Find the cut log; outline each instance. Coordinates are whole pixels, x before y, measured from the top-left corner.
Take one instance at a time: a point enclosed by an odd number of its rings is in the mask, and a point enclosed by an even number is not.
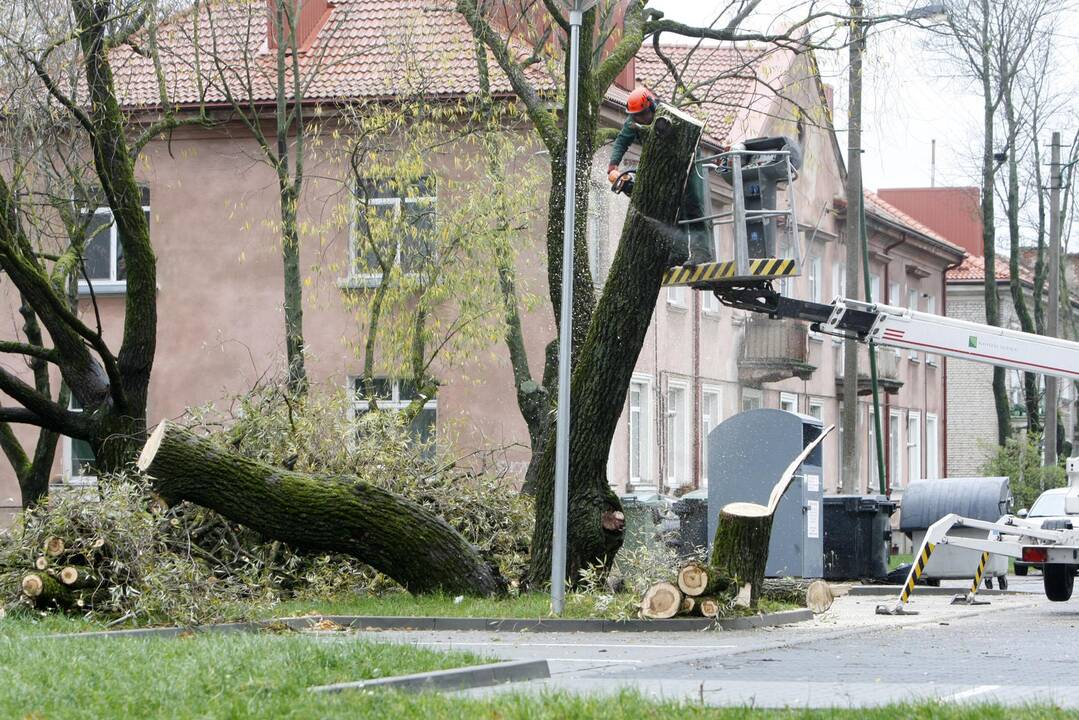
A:
[[[88,567],[68,565],[62,568],[59,574],[59,580],[65,585],[74,589],[80,588],[97,587],[100,583],[99,579]]]
[[[696,607],[696,598],[687,596],[684,596],[680,608],[680,614],[692,614]]]
[[[34,565],[37,570],[43,571],[47,569],[49,565],[48,559],[44,556],[40,556],[35,559]]]
[[[155,490],[171,502],[186,500],[209,508],[270,538],[309,550],[347,553],[374,567],[414,593],[445,592],[450,594],[495,595],[505,591],[505,581],[454,528],[416,503],[350,476],[323,476],[307,475],[264,464],[225,450],[172,423],[162,422],[150,436],[139,458],[137,467],[152,478]]]
[[[745,594],[742,589],[749,584],[748,603],[749,607],[756,607],[760,598],[770,542],[772,523],[775,511],[783,495],[791,483],[797,470],[809,455],[835,427],[830,425],[792,461],[773,487],[767,505],[745,502],[729,503],[720,510],[717,530],[713,542],[711,569],[733,580],[739,589],[737,596],[740,602]]]
[[[718,616],[720,605],[716,598],[708,597],[697,598],[697,605],[700,615],[705,617],[714,618]]]
[[[830,585],[826,582],[822,580],[817,580],[812,582],[806,592],[806,607],[811,610],[814,614],[819,614],[829,610],[834,600],[834,595]]]
[[[681,591],[674,585],[668,582],[660,582],[652,585],[645,593],[641,602],[641,615],[646,618],[653,619],[667,619],[673,617],[680,611],[683,597]]]
[[[730,586],[730,579],[722,575],[714,569],[705,566],[699,563],[691,563],[680,569],[677,580],[678,588],[686,595],[693,597],[698,597],[724,591]]]
[[[37,607],[56,605],[63,607],[69,607],[74,599],[71,590],[47,573],[32,573],[22,577],[21,588],[24,595],[32,600]]]
[[[61,538],[54,536],[50,536],[46,541],[44,545],[45,554],[49,556],[57,557],[63,553],[66,547],[65,542]]]

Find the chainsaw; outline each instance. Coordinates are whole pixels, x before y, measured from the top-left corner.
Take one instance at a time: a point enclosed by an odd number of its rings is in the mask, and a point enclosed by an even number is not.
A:
[[[615,193],[622,193],[628,196],[632,194],[636,171],[636,168],[631,168],[620,172],[617,170],[610,171],[608,178],[611,183],[611,191]]]

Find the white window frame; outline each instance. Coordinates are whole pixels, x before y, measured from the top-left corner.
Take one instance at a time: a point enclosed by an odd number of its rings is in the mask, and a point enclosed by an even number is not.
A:
[[[721,304],[713,292],[709,291],[703,291],[700,293],[701,301],[701,309],[703,315],[711,317],[719,317],[721,310]]]
[[[634,373],[627,394],[627,416],[628,428],[627,443],[628,477],[631,484],[635,485],[650,484],[652,479],[651,454],[651,414],[653,378],[649,375]],[[638,456],[638,467],[635,474],[633,464],[634,446],[633,442],[634,410],[632,404],[632,392],[637,385],[641,403],[637,413],[639,451]]]
[[[90,296],[91,290],[95,296],[118,295],[126,293],[127,279],[117,279],[119,254],[121,247],[118,228],[111,207],[106,205],[97,207],[91,213],[89,208],[84,208],[85,213],[96,218],[99,215],[107,215],[109,220],[110,255],[109,264],[109,278],[92,278],[88,281],[80,272],[78,283],[78,296]],[[145,204],[140,207],[147,218],[148,229],[151,208],[149,204]],[[87,244],[93,239],[88,236]]]
[[[868,408],[866,410],[867,416],[866,420],[868,445],[867,452],[868,461],[867,466],[868,473],[867,478],[867,489],[879,486],[878,458],[876,444],[876,429],[872,409]]]
[[[903,487],[905,485],[903,473],[904,457],[906,453],[906,448],[902,441],[905,431],[905,425],[902,411],[892,409],[889,413],[889,456],[890,464],[889,471],[890,481],[893,486]]]
[[[399,412],[409,407],[412,402],[411,398],[402,400],[400,395],[401,383],[399,379],[378,376],[377,380],[388,380],[392,382],[390,399],[382,398],[377,399],[378,410],[386,411]],[[358,384],[363,379],[359,376],[351,376],[349,380],[349,386],[354,398],[350,411],[351,415],[350,419],[355,419],[361,414],[368,411],[368,399],[361,395]],[[437,397],[427,398],[422,408],[423,411],[432,410],[435,414],[434,433],[435,443],[438,443],[438,402]]]
[[[879,275],[875,274],[870,274],[870,284],[869,288],[870,294],[874,303],[878,303],[882,302],[880,294],[881,279]]]
[[[356,268],[359,257],[357,251],[358,232],[357,227],[359,208],[361,200],[358,196],[358,191],[354,186],[352,197],[352,210],[348,240],[348,277],[339,284],[348,287],[371,288],[381,286],[382,272],[358,272]],[[434,195],[424,195],[370,198],[366,201],[369,206],[377,206],[394,207],[394,218],[399,218],[403,206],[408,205],[421,205],[428,204],[434,212],[437,223],[437,188]],[[402,242],[398,242],[396,247],[395,266],[402,267]]]
[[[925,430],[926,434],[926,463],[925,474],[927,479],[939,479],[940,475],[939,452],[940,445],[938,416],[933,413],[927,413]]]
[[[73,486],[93,486],[97,484],[99,478],[95,475],[76,475],[73,465],[73,439],[68,436],[63,436],[63,480],[65,484]],[[83,409],[72,394],[69,400],[68,409],[73,412],[82,412]]]
[[[759,409],[764,407],[763,402],[763,393],[760,389],[750,388],[742,388],[739,403],[740,411],[744,412],[749,409]],[[749,408],[746,407],[746,400],[750,400],[755,401],[755,407]]]
[[[908,474],[907,484],[915,480],[921,479],[921,416],[920,411],[908,410],[905,428],[907,436],[906,441],[907,470]]]
[[[779,398],[779,409],[793,413],[799,413],[799,398],[797,394],[788,392],[781,392]]]
[[[708,437],[711,431],[723,421],[723,395],[722,390],[719,386],[704,384],[701,388],[701,436],[700,449],[701,453],[700,464],[701,470],[700,487],[708,487]],[[712,395],[715,399],[715,417],[708,410],[708,404],[705,399]]]
[[[832,282],[833,298],[846,297],[846,292],[845,263],[838,261],[833,262]],[[833,345],[841,345],[843,341],[839,338],[833,335],[832,339]]]
[[[824,417],[824,402],[818,399],[810,398],[808,401],[808,414],[813,417],[819,420],[823,423]]]
[[[815,256],[809,259],[808,265],[807,280],[808,286],[807,291],[808,299],[813,302],[822,303],[822,289],[821,285],[822,281],[822,264],[820,256]]]
[[[888,293],[887,304],[897,307],[901,306],[901,301],[902,285],[898,282],[891,282],[888,286]],[[897,362],[901,359],[902,355],[901,350],[897,348],[891,348],[894,354]]]
[[[690,483],[690,470],[689,433],[690,424],[689,401],[689,384],[680,380],[668,380],[666,399],[667,460],[666,485],[671,488],[684,487]],[[675,393],[680,394],[680,408],[674,400]]]
[[[688,307],[687,298],[687,287],[683,286],[669,286],[667,289],[667,302],[669,306],[678,309],[683,310]]]
[[[913,288],[908,288],[907,299],[907,307],[912,311],[919,311],[918,300],[920,294],[918,290]],[[908,354],[908,359],[912,362],[920,362],[920,356],[918,351],[911,349]]]

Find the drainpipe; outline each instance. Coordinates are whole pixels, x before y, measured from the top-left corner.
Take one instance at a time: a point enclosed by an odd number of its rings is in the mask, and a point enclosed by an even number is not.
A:
[[[885,431],[887,435],[888,441],[885,445],[887,451],[885,455],[886,469],[885,467],[886,486],[883,493],[890,498],[893,479],[890,475],[892,452],[896,451],[891,446],[890,442],[891,434],[891,415],[890,411],[891,401],[889,393],[885,393],[885,415],[887,419]],[[890,286],[890,259],[884,263],[883,290],[885,297],[885,305],[892,300],[887,296]],[[908,238],[906,233],[902,233],[900,240],[884,248],[883,255],[887,258],[893,249],[906,243]]]

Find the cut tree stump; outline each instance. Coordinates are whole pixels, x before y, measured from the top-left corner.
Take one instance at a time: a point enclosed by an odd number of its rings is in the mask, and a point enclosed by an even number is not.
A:
[[[739,587],[749,584],[750,588],[748,603],[750,607],[756,607],[761,594],[770,541],[774,513],[783,495],[790,485],[797,470],[809,455],[835,427],[830,425],[793,460],[773,487],[767,505],[745,502],[729,503],[720,510],[717,529],[713,542],[711,569],[734,580]]]
[[[437,592],[486,596],[504,593],[505,581],[453,527],[417,503],[351,477],[307,475],[264,464],[221,448],[168,421],[160,423],[147,441],[138,460],[138,467],[152,478],[155,491],[171,502],[186,500],[207,507],[270,538],[312,551],[345,553],[360,559],[415,593]]]
[[[696,604],[696,598],[687,596],[684,596],[680,608],[680,614],[691,614],[695,610]]]
[[[49,565],[48,559],[44,556],[40,556],[35,559],[34,565],[37,570],[43,571],[47,569]]]
[[[59,574],[59,580],[63,584],[74,589],[93,587],[99,585],[99,579],[89,568],[81,566],[74,566],[70,565],[62,568]]]
[[[51,605],[58,605],[64,607],[70,606],[74,600],[71,590],[47,573],[30,573],[22,578],[21,587],[23,594],[33,602],[38,607],[43,607]]]
[[[730,579],[721,575],[715,570],[699,563],[691,563],[680,569],[677,578],[678,587],[687,596],[696,597],[713,594],[726,590],[730,584]]]
[[[834,598],[830,585],[826,581],[786,577],[788,578],[765,579],[762,586],[762,595],[771,600],[798,604],[811,610],[816,614],[823,612],[830,608]]]
[[[56,557],[60,555],[64,552],[66,545],[63,539],[53,536],[46,539],[44,546],[44,548],[46,555]]]
[[[805,594],[806,602],[806,607],[811,610],[814,614],[819,614],[828,610],[834,602],[834,596],[831,587],[828,583],[822,580],[817,580],[811,583]]]
[[[674,584],[667,582],[660,582],[652,585],[645,593],[641,602],[641,617],[652,619],[669,619],[678,614],[682,606],[683,597],[681,592]]]
[[[698,602],[697,605],[700,615],[711,618],[716,618],[719,612],[720,606],[719,602],[715,598],[707,597],[697,598]]]

